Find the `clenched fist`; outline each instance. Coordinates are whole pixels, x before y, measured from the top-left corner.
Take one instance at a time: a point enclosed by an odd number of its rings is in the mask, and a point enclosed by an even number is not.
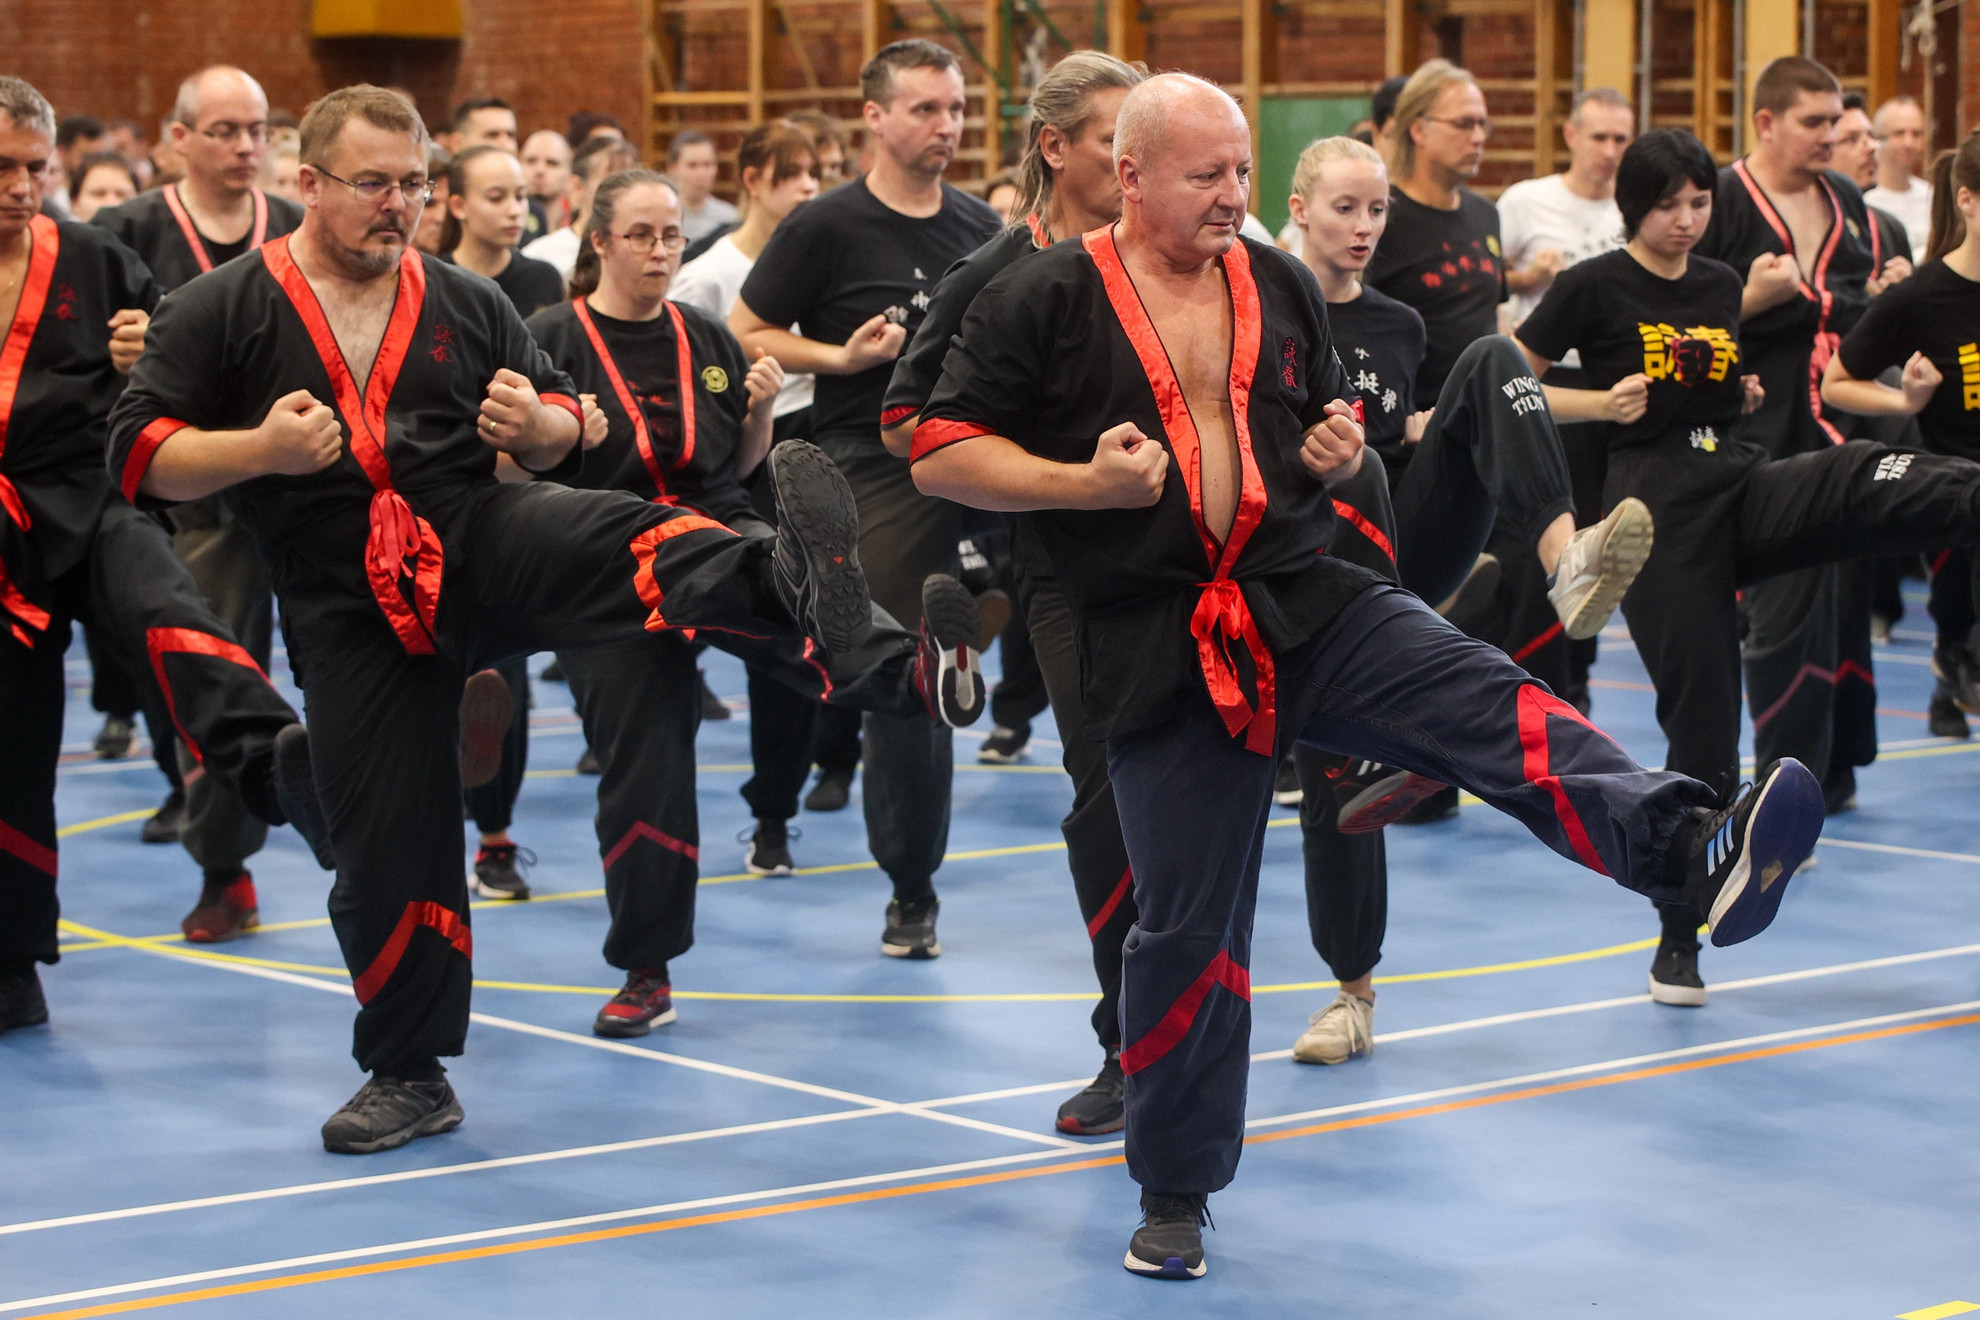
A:
[[[1908,410],[1914,414],[1925,406],[1943,381],[1943,373],[1921,352],[1914,352],[1903,368],[1900,387]]]
[[[586,393],[578,395],[583,419],[583,426],[581,434],[581,445],[584,450],[594,449],[607,437],[610,423],[597,404],[597,395]]]
[[[484,442],[499,450],[509,450],[535,416],[539,403],[538,395],[528,378],[508,368],[500,368],[491,381],[480,409],[479,433]]]
[[[1604,405],[1604,420],[1626,424],[1631,424],[1641,419],[1647,411],[1647,392],[1650,378],[1640,372],[1619,379],[1607,392]]]
[[[1150,507],[1160,500],[1169,465],[1168,453],[1161,444],[1146,437],[1133,422],[1124,422],[1104,432],[1099,438],[1093,459],[1086,466],[1090,488],[1080,506],[1094,509]]]
[[[906,344],[907,334],[904,326],[892,322],[883,314],[876,314],[855,330],[848,338],[843,348],[846,374],[854,374],[897,359]]]
[[[332,466],[343,451],[342,425],[333,409],[314,398],[307,390],[296,390],[278,399],[256,431],[263,448],[263,470],[270,475],[306,476]]]
[[[753,415],[758,415],[773,404],[784,383],[785,373],[777,359],[757,349],[754,360],[743,382],[749,399],[748,411]]]
[[[124,309],[116,313],[108,322],[110,330],[109,349],[114,368],[121,374],[129,374],[141,355],[150,318],[149,314],[139,309]]]
[[[1359,469],[1365,442],[1363,426],[1355,420],[1351,407],[1339,399],[1325,405],[1323,419],[1305,431],[1300,453],[1300,460],[1311,476],[1329,487],[1353,476]]]

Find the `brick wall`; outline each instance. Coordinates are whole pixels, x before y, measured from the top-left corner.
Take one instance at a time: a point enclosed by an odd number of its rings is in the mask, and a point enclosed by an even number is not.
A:
[[[501,95],[516,105],[523,128],[561,127],[569,112],[586,107],[612,113],[637,131],[643,105],[641,0],[563,0],[553,7],[526,0],[465,0],[466,33],[460,41],[357,39],[315,40],[308,36],[310,0],[5,0],[0,10],[0,68],[27,78],[49,96],[60,114],[88,112],[103,118],[130,117],[152,126],[169,110],[180,78],[205,63],[236,63],[263,81],[273,106],[297,113],[328,88],[368,79],[412,92],[428,121],[440,127],[454,101],[472,95]],[[546,29],[546,16],[555,14],[555,32]]]

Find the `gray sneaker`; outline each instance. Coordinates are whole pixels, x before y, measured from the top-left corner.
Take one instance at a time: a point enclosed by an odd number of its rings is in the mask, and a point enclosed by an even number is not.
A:
[[[1651,552],[1655,532],[1650,511],[1641,500],[1631,496],[1620,502],[1607,518],[1574,534],[1561,556],[1549,594],[1569,638],[1580,640],[1596,636],[1604,628]]]
[[[1372,1053],[1374,1046],[1372,1027],[1374,1005],[1342,989],[1327,1007],[1311,1016],[1308,1027],[1294,1044],[1292,1053],[1296,1061],[1311,1064],[1334,1065]]]

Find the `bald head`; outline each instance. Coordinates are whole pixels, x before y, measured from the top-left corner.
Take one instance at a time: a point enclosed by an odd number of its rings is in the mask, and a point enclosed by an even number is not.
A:
[[[173,121],[191,126],[199,125],[206,109],[214,102],[243,102],[260,107],[255,119],[266,120],[268,102],[265,93],[257,80],[243,70],[233,66],[215,65],[201,70],[187,77],[179,86],[172,115]]]
[[[219,205],[243,198],[258,177],[267,145],[268,101],[259,83],[243,70],[230,66],[210,66],[191,75],[180,86],[170,122],[172,144],[183,157],[188,181],[208,204]]]
[[[1203,79],[1183,73],[1163,73],[1145,81],[1131,91],[1121,104],[1115,132],[1114,151],[1116,161],[1131,157],[1145,169],[1156,163],[1167,149],[1185,142],[1201,142],[1207,137],[1224,137],[1234,131],[1249,141],[1249,130],[1241,108],[1224,90]]]

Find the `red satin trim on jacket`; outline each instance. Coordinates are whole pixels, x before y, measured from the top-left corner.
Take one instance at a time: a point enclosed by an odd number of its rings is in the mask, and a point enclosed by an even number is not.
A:
[[[670,504],[678,503],[668,491],[665,470],[653,446],[647,420],[596,325],[584,298],[572,300],[575,313],[633,427],[635,446],[658,493],[654,502]],[[663,304],[672,320],[676,339],[676,362],[683,434],[680,457],[672,466],[677,472],[690,462],[695,448],[696,429],[692,356],[684,318],[678,307],[670,301]]]
[[[1394,564],[1395,554],[1391,540],[1376,523],[1353,506],[1336,498],[1333,503],[1336,514],[1353,526]]]
[[[1845,218],[1839,199],[1825,177],[1820,183],[1832,209],[1832,224],[1815,263],[1812,279],[1797,276],[1799,293],[1817,304],[1818,322],[1811,353],[1808,387],[1812,417],[1835,444],[1844,444],[1846,437],[1824,417],[1820,389],[1827,364],[1839,347],[1841,336],[1829,328],[1835,298],[1827,283],[1828,270],[1845,228]],[[1741,159],[1732,167],[1761,215],[1772,229],[1788,256],[1797,256],[1791,230]],[[1869,220],[1874,234],[1874,216]]]
[[[426,281],[420,254],[409,248],[401,258],[398,289],[388,324],[362,396],[313,289],[288,252],[289,236],[283,236],[260,248],[265,263],[303,321],[332,386],[336,407],[346,423],[350,451],[374,487],[364,567],[376,601],[408,654],[435,654],[434,627],[443,570],[441,543],[429,523],[415,515],[393,486],[385,448],[387,407],[399,373],[408,354],[422,308]]]
[[[923,422],[914,430],[911,444],[910,463],[914,462],[948,445],[978,436],[994,434],[992,428],[973,423],[936,419]]]
[[[11,416],[29,348],[44,311],[60,247],[57,223],[45,216],[35,214],[28,223],[30,254],[15,314],[0,348],[0,459],[4,457]],[[34,643],[25,629],[44,633],[51,621],[48,612],[28,601],[9,577],[4,561],[0,561],[0,607],[13,617],[7,622],[11,635],[31,650]],[[24,532],[30,528],[31,518],[13,483],[0,472],[0,510]]]
[[[368,1003],[385,985],[403,958],[414,931],[422,926],[432,928],[465,957],[472,958],[472,936],[466,921],[458,914],[436,902],[409,902],[382,949],[365,971],[354,980],[354,992],[360,1004]]]
[[[176,184],[168,184],[160,191],[202,273],[210,272],[215,269],[202,237],[183,202]],[[257,187],[251,190],[254,210],[254,219],[248,242],[248,250],[255,250],[262,247],[265,239],[268,221],[268,205],[265,193]]]
[[[120,472],[120,489],[126,500],[135,504],[143,478],[158,448],[172,435],[188,426],[186,422],[170,418],[157,418],[145,427],[136,438]]]
[[[1249,401],[1260,352],[1262,311],[1247,249],[1240,240],[1222,259],[1232,305],[1232,348],[1229,380],[1234,436],[1242,470],[1233,527],[1221,543],[1205,521],[1201,484],[1201,442],[1185,396],[1162,343],[1116,247],[1111,226],[1086,233],[1081,241],[1100,272],[1111,304],[1143,368],[1163,420],[1163,426],[1188,491],[1192,517],[1213,574],[1193,612],[1191,626],[1209,693],[1233,738],[1243,731],[1247,750],[1272,756],[1276,734],[1276,679],[1274,659],[1258,631],[1239,587],[1229,576],[1264,514],[1267,497],[1250,436]],[[1257,706],[1246,699],[1229,647],[1241,642],[1250,655],[1256,675]]]

